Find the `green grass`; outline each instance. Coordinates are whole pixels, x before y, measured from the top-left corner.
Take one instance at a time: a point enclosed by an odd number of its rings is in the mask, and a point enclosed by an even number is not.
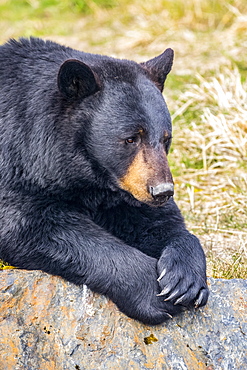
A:
[[[31,18],[35,19],[42,18],[53,18],[57,16],[67,15],[84,14],[89,14],[94,12],[101,7],[106,9],[111,8],[116,4],[115,0],[71,0],[65,0],[61,1],[57,0],[13,0],[0,1],[0,10],[3,17],[8,17],[8,20],[14,21]]]
[[[159,54],[167,47],[172,47],[175,51],[175,59],[172,73],[168,77],[164,94],[173,117],[174,131],[174,138],[169,160],[175,180],[176,199],[184,215],[189,228],[200,237],[207,256],[208,264],[208,276],[230,278],[237,277],[247,278],[247,106],[247,67],[246,63],[247,5],[246,0],[153,0],[92,0],[88,1],[78,0],[31,0],[27,1],[13,0],[0,0],[0,24],[1,28],[0,41],[4,42],[11,37],[29,36],[33,35],[48,38],[85,51],[105,54],[142,61]]]

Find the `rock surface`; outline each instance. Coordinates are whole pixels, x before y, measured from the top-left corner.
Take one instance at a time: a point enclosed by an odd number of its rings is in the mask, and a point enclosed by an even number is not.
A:
[[[102,370],[138,370],[142,369],[169,370],[228,370],[247,370],[247,280],[219,280],[209,279],[211,293],[208,305],[204,308],[186,313],[160,326],[150,327],[130,319],[118,311],[115,305],[104,297],[92,293],[85,287],[77,287],[59,278],[38,271],[6,270],[0,272],[0,370]]]

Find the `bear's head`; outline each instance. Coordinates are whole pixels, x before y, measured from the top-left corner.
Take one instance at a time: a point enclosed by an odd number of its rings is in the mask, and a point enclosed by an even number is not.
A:
[[[67,60],[61,65],[58,76],[58,87],[67,107],[81,107],[76,111],[84,113],[75,115],[78,128],[74,135],[74,141],[76,146],[81,148],[81,153],[91,164],[97,182],[114,190],[127,192],[139,201],[152,205],[163,205],[173,194],[173,181],[167,158],[172,136],[171,118],[162,94],[165,80],[172,67],[173,53],[172,49],[167,49],[164,53],[155,58],[140,64],[128,61],[102,57],[89,60],[85,63],[79,60],[73,59]]]

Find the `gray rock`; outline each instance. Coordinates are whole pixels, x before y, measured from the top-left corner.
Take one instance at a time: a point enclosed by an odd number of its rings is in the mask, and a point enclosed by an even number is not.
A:
[[[237,370],[247,370],[247,280],[219,280],[209,279],[211,293],[207,307],[186,313],[162,325],[150,327],[130,319],[117,310],[115,305],[104,297],[92,293],[85,287],[77,287],[59,278],[37,271],[5,270],[0,272],[0,370],[7,370],[106,370],[138,370],[142,369],[169,370]]]

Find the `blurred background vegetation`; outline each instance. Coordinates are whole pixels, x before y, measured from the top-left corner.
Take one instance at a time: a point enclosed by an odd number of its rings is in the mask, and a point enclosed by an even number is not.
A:
[[[129,58],[138,61],[144,61],[162,52],[165,48],[170,47],[175,50],[175,60],[173,70],[168,79],[164,93],[173,118],[174,128],[174,140],[169,158],[176,184],[176,199],[184,215],[189,228],[200,237],[207,256],[209,276],[229,278],[247,278],[247,92],[247,4],[246,0],[120,0],[0,0],[0,40],[2,44],[10,38],[35,36],[53,40],[87,52],[106,54],[121,58]]]

